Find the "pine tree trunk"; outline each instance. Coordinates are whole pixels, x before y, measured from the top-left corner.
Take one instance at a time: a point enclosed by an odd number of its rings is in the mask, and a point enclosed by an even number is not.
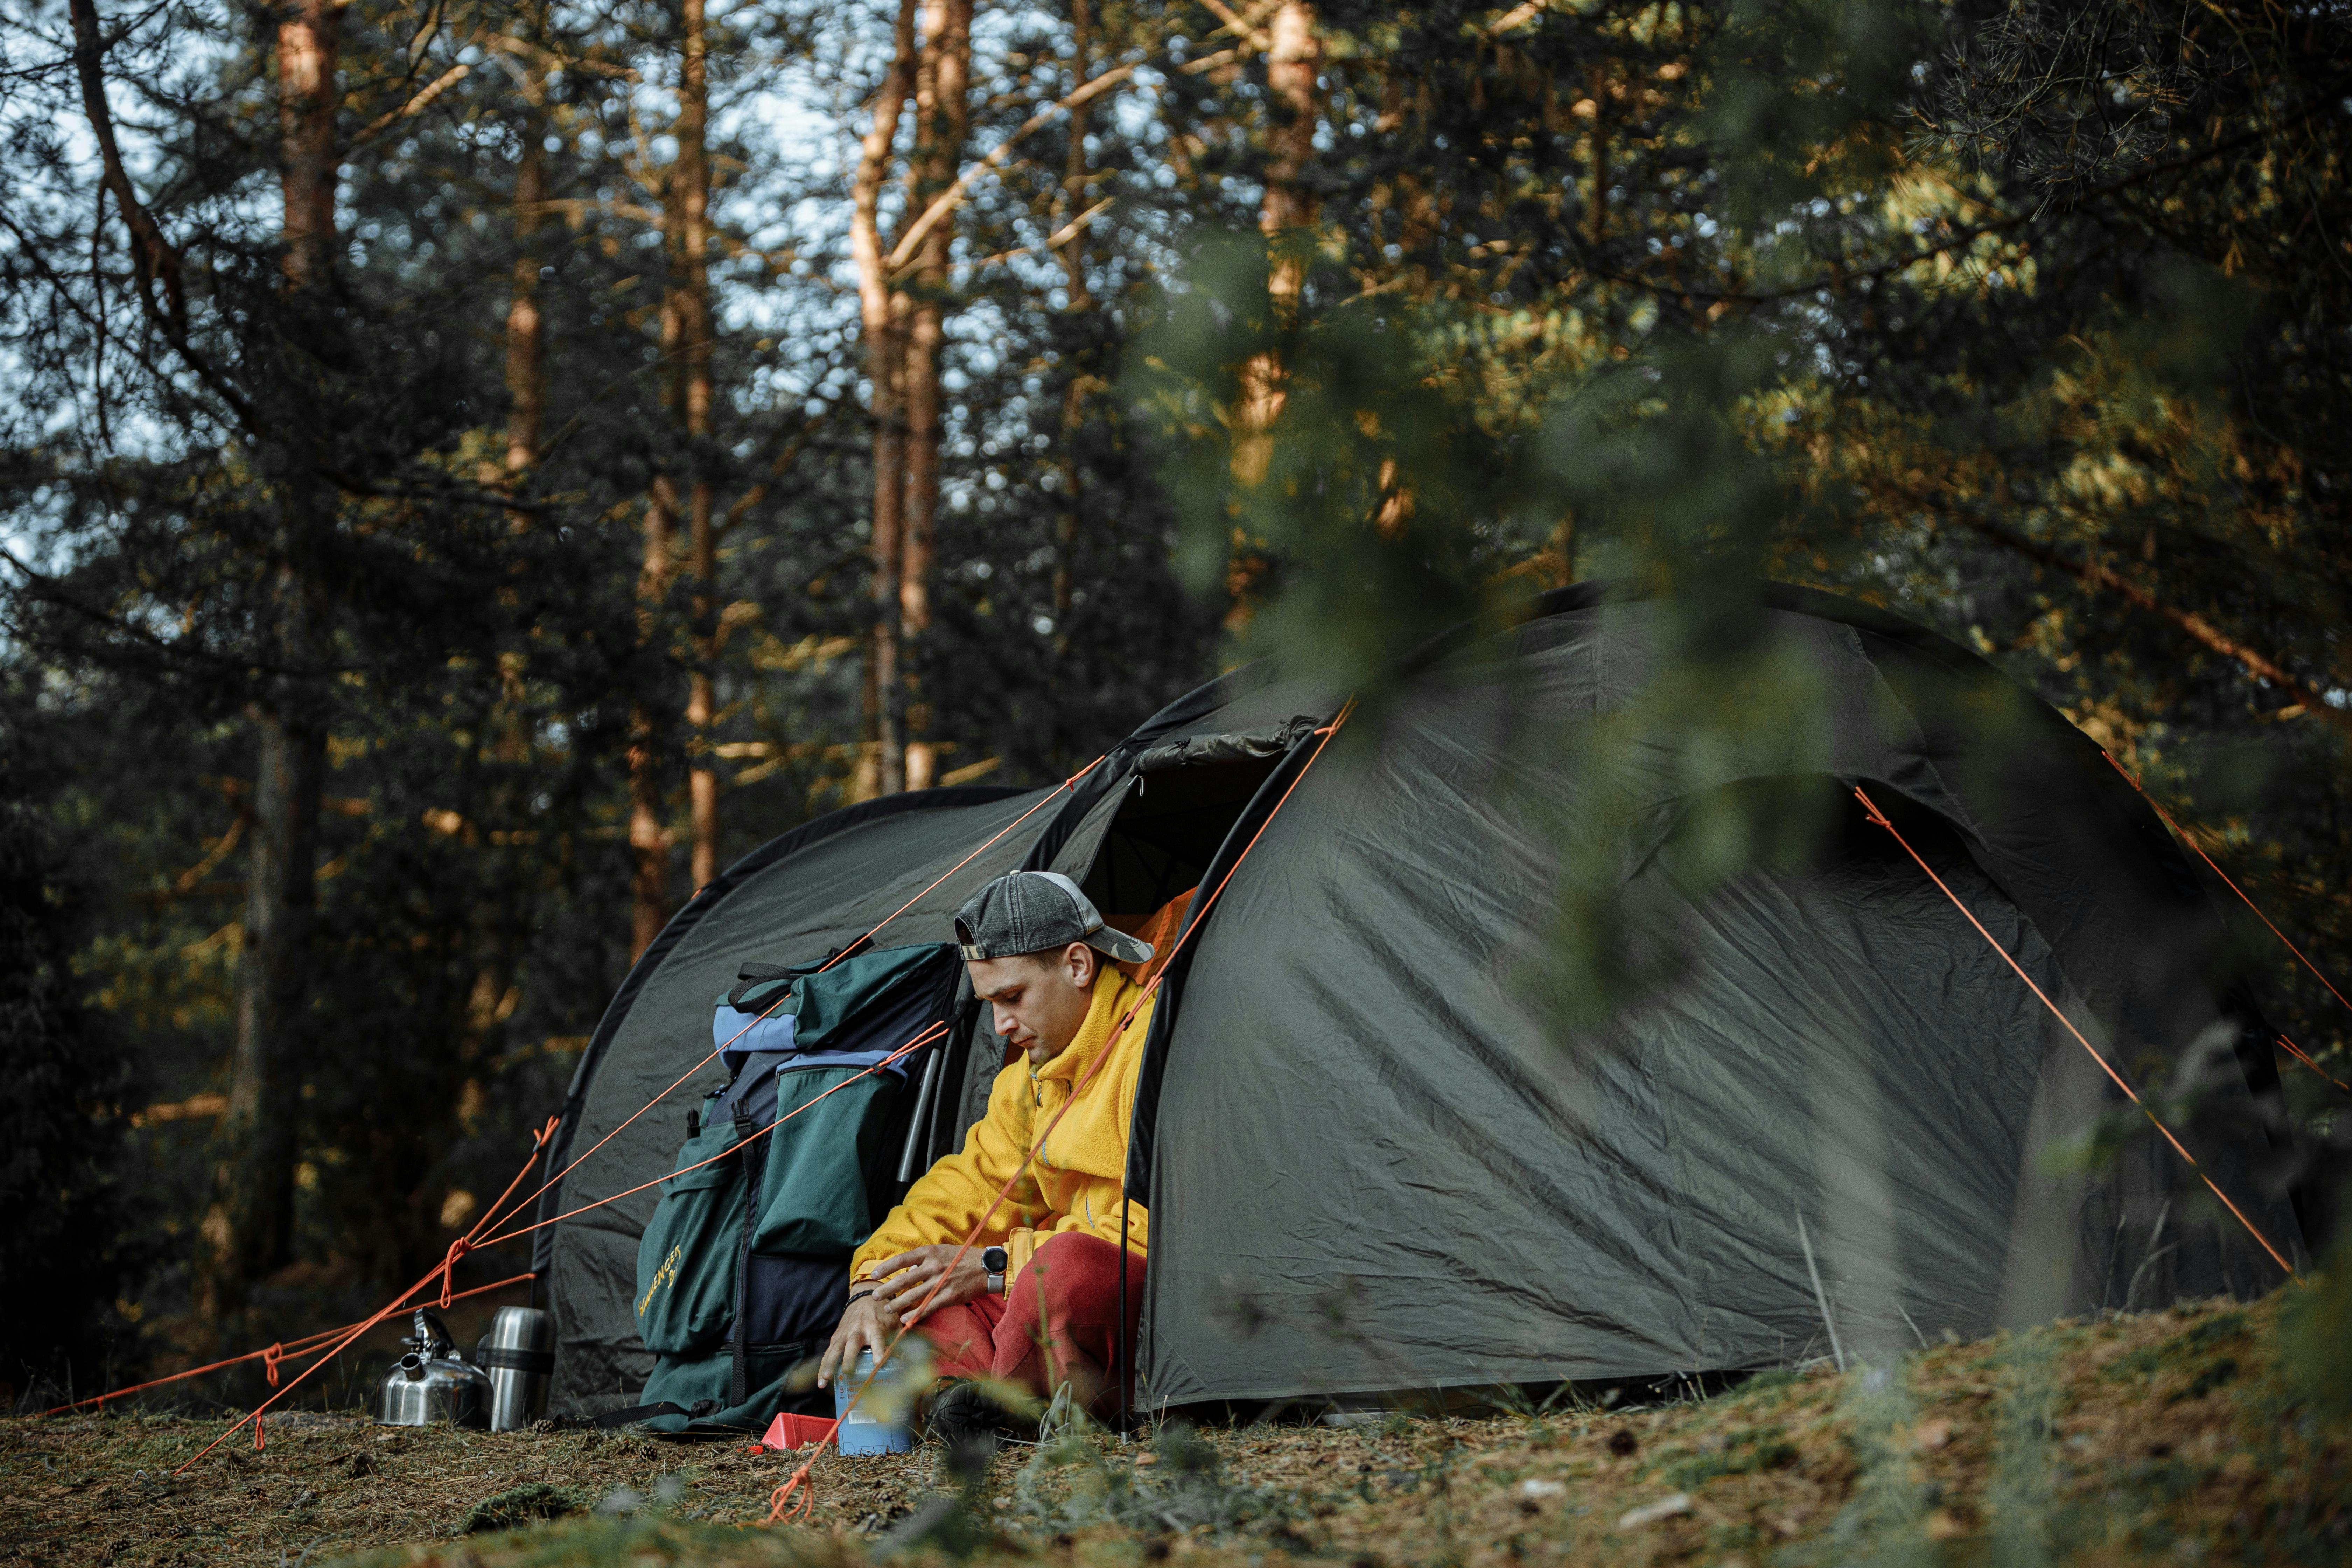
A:
[[[680,112],[676,128],[678,153],[670,193],[678,208],[680,321],[684,360],[681,390],[683,421],[693,470],[688,491],[688,553],[693,584],[691,643],[693,658],[688,710],[690,878],[698,891],[717,878],[719,843],[719,782],[714,762],[715,668],[718,653],[717,550],[712,483],[705,471],[713,416],[713,335],[708,266],[710,169],[708,155],[708,35],[704,0],[684,0]]]
[[[335,0],[298,0],[282,13],[276,37],[282,153],[282,232],[287,276],[299,287],[307,287],[322,280],[332,259],[338,160],[334,124],[338,98],[336,79],[341,5]]]
[[[215,1326],[241,1310],[252,1283],[291,1259],[302,1032],[312,970],[317,838],[327,731],[298,675],[279,675],[253,711],[259,741],[236,1023],[227,1108],[215,1135],[212,1199],[202,1226],[205,1246],[198,1271],[198,1314]],[[280,129],[283,267],[290,289],[302,290],[323,284],[332,262],[338,155],[335,140],[340,9],[331,0],[301,0],[280,18],[275,43]],[[298,672],[317,657],[323,616],[310,585],[289,563],[278,568],[271,608],[278,667]],[[294,555],[298,534],[333,497],[291,489],[277,499],[288,520],[280,530],[281,562]]]
[[[668,837],[666,828],[659,754],[659,728],[650,703],[641,698],[632,708],[627,763],[630,785],[629,842],[632,860],[632,957],[640,957],[658,935],[668,916]],[[647,645],[658,635],[668,575],[673,512],[670,484],[665,479],[656,482],[645,516],[638,590],[641,642]]]
[[[315,921],[315,861],[325,754],[325,729],[280,710],[259,707],[255,715],[259,742],[249,847],[245,931],[228,1102],[214,1141],[214,1200],[203,1224],[207,1250],[198,1314],[216,1325],[242,1309],[251,1285],[291,1260],[300,1070]]]
[[[1072,645],[1068,624],[1076,597],[1075,563],[1082,512],[1081,471],[1075,448],[1091,382],[1091,357],[1074,354],[1064,390],[1058,449],[1063,504],[1056,529],[1052,598],[1056,660],[1066,658]],[[1070,231],[1058,249],[1065,274],[1066,314],[1074,318],[1094,309],[1084,266],[1085,236],[1078,221],[1087,210],[1091,172],[1085,145],[1092,103],[1084,101],[1071,110],[1063,190],[1063,224]],[[1071,93],[1083,89],[1090,77],[1091,27],[1089,0],[1070,0],[1073,48]]]
[[[660,748],[663,729],[649,697],[641,695],[633,706],[627,762],[630,783],[629,841],[632,859],[632,957],[643,956],[667,920],[669,835],[664,821],[667,805],[662,783]],[[638,587],[640,647],[650,654],[646,668],[656,668],[663,631],[677,510],[677,489],[673,477],[662,473],[651,484],[642,531]],[[674,367],[683,325],[672,291],[663,303],[661,344],[666,405],[676,405]],[[665,231],[674,228],[666,207]]]
[[[1268,25],[1267,82],[1272,107],[1266,180],[1261,204],[1260,226],[1270,246],[1268,292],[1274,324],[1281,331],[1295,325],[1305,266],[1294,251],[1295,231],[1315,222],[1315,205],[1301,178],[1313,155],[1313,139],[1318,121],[1316,85],[1320,60],[1316,13],[1307,0],[1284,0]],[[1285,401],[1283,368],[1277,352],[1269,350],[1255,356],[1244,366],[1233,462],[1234,478],[1253,487],[1265,479],[1272,458],[1273,430]],[[1234,568],[1229,575],[1228,630],[1237,632],[1245,625],[1254,607],[1256,575],[1243,541],[1237,538]]]
[[[904,763],[897,716],[898,592],[906,429],[902,402],[904,298],[887,275],[878,223],[880,195],[916,70],[915,0],[899,0],[891,62],[877,98],[854,180],[851,247],[859,286],[862,338],[870,387],[874,492],[870,542],[873,616],[865,672],[866,745],[851,792],[856,800],[904,788]]]
[[[936,520],[941,483],[942,392],[940,378],[951,224],[934,226],[919,248],[913,306],[905,349],[906,485],[898,575],[899,670],[906,722],[904,786],[927,789],[935,781],[936,752],[927,737],[931,719],[920,689],[921,649],[930,625],[929,587],[936,554]],[[919,214],[955,179],[968,133],[971,0],[929,0],[925,8],[925,40],[918,98],[918,142],[910,169],[908,213]]]

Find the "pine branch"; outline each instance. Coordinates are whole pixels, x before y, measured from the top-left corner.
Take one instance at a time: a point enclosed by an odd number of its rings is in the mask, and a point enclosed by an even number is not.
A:
[[[2203,616],[2168,602],[2147,587],[2097,561],[2073,559],[2052,545],[2033,539],[1975,512],[1948,513],[1972,531],[2046,568],[2071,576],[2087,589],[2114,595],[2139,610],[2161,617],[2205,648],[2240,665],[2251,674],[2289,694],[2295,703],[2352,734],[2352,714],[2288,671],[2277,659],[2230,635]]]
[[[181,258],[138,195],[125,170],[106,96],[103,66],[104,51],[94,0],[69,0],[75,43],[74,59],[85,113],[100,153],[103,180],[131,235],[136,292],[143,313],[205,385],[236,411],[239,420],[250,428],[257,423],[252,406],[224,379],[189,341]],[[160,283],[164,300],[159,305],[154,291]]]

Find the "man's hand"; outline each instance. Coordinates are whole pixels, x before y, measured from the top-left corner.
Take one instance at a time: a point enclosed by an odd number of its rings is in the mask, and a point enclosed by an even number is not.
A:
[[[877,1300],[886,1300],[889,1310],[910,1325],[946,1307],[978,1298],[985,1293],[987,1278],[979,1247],[961,1248],[950,1245],[940,1244],[915,1247],[883,1260],[878,1267],[882,1284],[877,1288]]]
[[[901,1324],[910,1328],[922,1318],[945,1308],[985,1294],[987,1277],[979,1247],[967,1248],[957,1262],[958,1247],[938,1244],[916,1247],[881,1260],[875,1279],[852,1286],[853,1291],[871,1289],[872,1293],[850,1303],[835,1331],[819,1367],[818,1387],[827,1387],[837,1372],[854,1369],[863,1351],[870,1346],[878,1360]]]
[[[878,1291],[850,1302],[833,1335],[820,1364],[816,1386],[827,1387],[837,1372],[854,1370],[862,1352],[870,1347],[878,1361],[900,1326],[898,1315],[886,1307]]]

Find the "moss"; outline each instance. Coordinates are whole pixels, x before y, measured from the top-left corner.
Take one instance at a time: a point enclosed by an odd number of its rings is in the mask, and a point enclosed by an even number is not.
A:
[[[531,1482],[499,1492],[476,1505],[461,1528],[467,1533],[503,1531],[584,1511],[587,1505],[581,1494],[543,1482]]]

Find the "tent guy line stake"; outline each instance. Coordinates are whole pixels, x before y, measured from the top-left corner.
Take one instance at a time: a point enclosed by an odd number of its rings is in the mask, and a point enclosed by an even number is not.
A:
[[[1356,706],[1351,696],[1328,726],[1318,731],[1318,744],[1218,884],[1201,903],[1199,916],[1190,921],[1146,985],[1106,1038],[1106,1047],[1084,1073],[964,1238],[921,1300],[910,1310],[877,1357],[874,1369],[844,1403],[831,1430],[772,1497],[769,1523],[808,1518],[814,1507],[812,1468],[847,1415],[868,1391],[910,1328],[924,1315],[949,1276],[968,1253],[1028,1169],[1037,1152],[1077,1100],[1110,1060],[1109,1040],[1118,1037],[1156,994],[1178,951],[1204,925],[1209,911]],[[1132,1204],[1122,1187],[1121,1215],[1123,1223]],[[788,1501],[805,1481],[810,1489],[796,1504]],[[1124,1320],[1114,1330],[1124,1344]],[[1121,1283],[1125,1278],[1125,1258],[1120,1258]]]
[[[2303,1284],[2302,1278],[2263,1232],[2222,1190],[2119,1072],[2046,994],[1918,853],[1859,784],[1853,791],[1864,808],[1870,820],[1888,832],[2050,1012],[2158,1131],[2166,1141],[2290,1279]]]

